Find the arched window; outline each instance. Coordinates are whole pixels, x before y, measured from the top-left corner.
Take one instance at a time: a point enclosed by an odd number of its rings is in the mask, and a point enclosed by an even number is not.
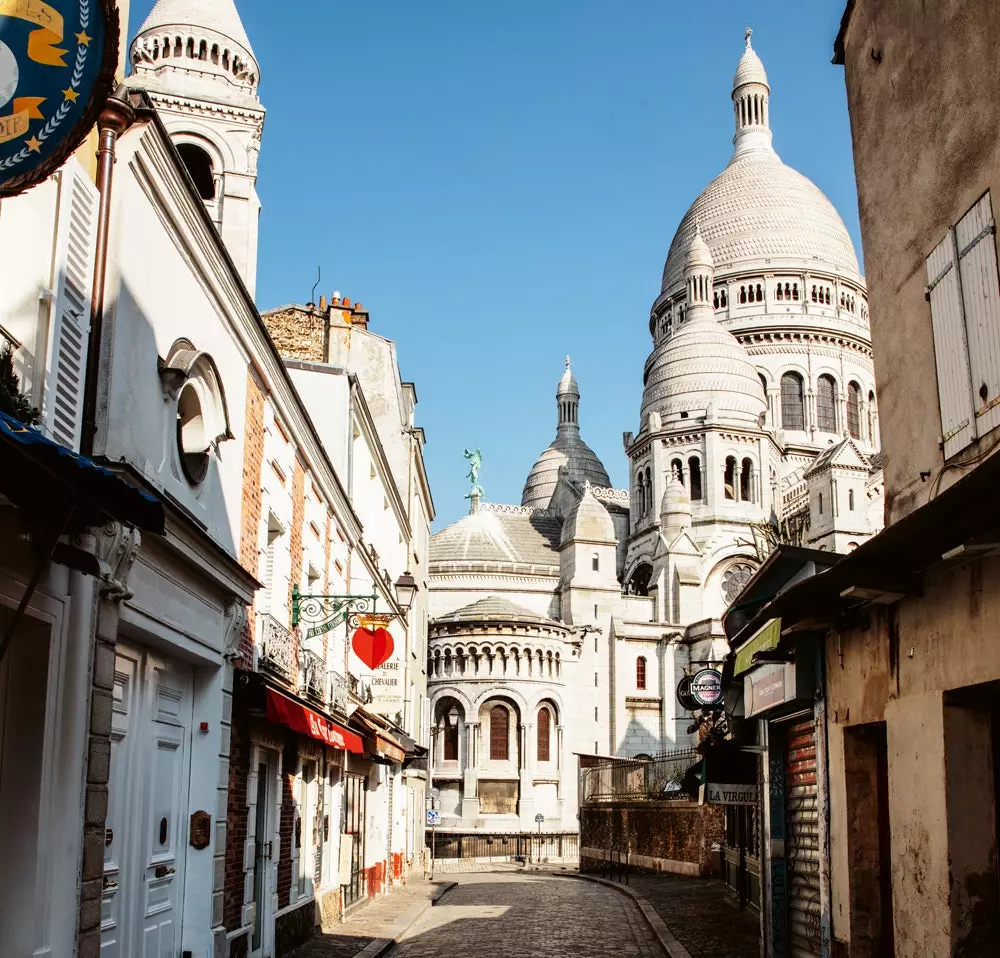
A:
[[[782,301],[784,298],[783,288],[781,283],[778,283],[776,289],[776,301]]]
[[[793,301],[798,301],[799,297],[798,285],[795,282],[792,289],[792,295]]]
[[[753,490],[753,465],[752,460],[748,458],[743,458],[740,476],[740,499],[747,502],[754,501]]]
[[[823,507],[823,494],[819,492],[818,497],[818,511],[821,516],[824,510]]]
[[[689,480],[690,488],[690,497],[692,501],[701,501],[703,497],[700,461],[695,457],[690,457],[688,461]]]
[[[873,445],[877,445],[877,420],[876,397],[873,391],[870,391],[868,395],[868,428],[869,442]]]
[[[446,717],[444,728],[443,761],[458,761],[458,738],[459,740],[457,721],[454,727],[449,724]]]
[[[548,762],[552,759],[550,758],[551,718],[548,708],[543,707],[538,710],[537,717],[537,760],[540,762]]]
[[[197,145],[189,143],[179,143],[176,148],[202,200],[213,200],[215,196],[215,180],[212,159],[206,151]]]
[[[853,511],[855,507],[855,503],[854,490],[849,488],[848,493],[848,502],[849,510]]]
[[[681,584],[679,571],[675,568],[673,583],[671,615],[673,623],[679,623],[681,618]]]
[[[592,571],[596,572],[599,571],[599,556],[596,552],[592,554]]]
[[[790,372],[784,374],[781,379],[781,401],[782,423],[783,428],[787,430],[805,430],[803,380],[798,374]]]
[[[825,299],[826,304],[829,305],[831,304],[831,292],[829,287],[826,288]]]
[[[490,712],[490,761],[509,761],[509,712],[505,707],[498,705],[492,708]]]
[[[724,288],[721,292],[721,304],[723,308],[727,307],[727,294]]]
[[[648,466],[645,471],[646,499],[646,507],[647,513],[651,512],[654,507],[653,496],[653,490],[651,474],[651,470]]]
[[[715,309],[719,309],[720,305],[719,293],[716,291],[713,296],[713,304]]]
[[[636,514],[640,517],[644,515],[645,511],[645,499],[644,476],[641,471],[637,474],[636,487]]]
[[[681,459],[676,458],[671,461],[671,475],[683,484],[684,481],[684,476],[683,463]]]
[[[633,573],[626,590],[626,594],[641,596],[648,596],[648,587],[652,572],[651,566],[647,564],[641,564]]]
[[[817,384],[816,405],[817,427],[820,431],[832,433],[837,432],[837,413],[836,409],[837,397],[837,388],[834,379],[828,375],[821,375]]]
[[[815,303],[818,301],[817,288],[814,284],[811,289],[811,301]]]
[[[757,284],[756,288],[757,302],[764,302],[763,290],[761,284]]]
[[[765,377],[762,373],[758,373],[759,378],[764,391],[766,396],[768,388],[767,381]]]
[[[855,382],[851,382],[848,387],[847,408],[847,416],[848,430],[851,437],[857,439],[861,439],[861,390],[859,385]]]
[[[745,304],[747,301],[747,294],[745,286],[741,286],[739,300],[741,304]]]
[[[726,460],[724,476],[724,498],[728,500],[736,500],[737,467],[737,461],[735,457],[729,456]]]
[[[646,658],[642,656],[639,656],[636,661],[636,688],[641,691],[646,689]]]

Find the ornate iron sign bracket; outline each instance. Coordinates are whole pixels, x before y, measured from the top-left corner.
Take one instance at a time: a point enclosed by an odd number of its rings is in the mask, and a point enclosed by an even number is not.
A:
[[[348,631],[359,626],[358,616],[375,613],[378,594],[358,595],[351,594],[337,595],[301,594],[297,587],[292,587],[292,627],[296,628],[300,622],[310,623],[305,637],[309,638],[329,632],[345,621],[348,625]],[[395,613],[377,613],[381,616],[395,617]]]

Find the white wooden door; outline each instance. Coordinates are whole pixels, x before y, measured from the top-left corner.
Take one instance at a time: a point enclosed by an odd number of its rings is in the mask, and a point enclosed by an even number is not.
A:
[[[102,956],[113,958],[180,958],[181,922],[189,776],[193,678],[191,668],[154,654],[120,644],[117,652],[111,771],[102,930]]]

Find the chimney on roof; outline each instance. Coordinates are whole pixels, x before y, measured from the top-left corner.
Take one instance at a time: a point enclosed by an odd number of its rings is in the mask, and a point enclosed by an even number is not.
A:
[[[325,295],[321,295],[318,308],[320,312],[326,312],[327,308],[327,300]]]
[[[364,308],[360,302],[356,302],[352,313],[351,320],[352,325],[367,329],[369,321],[369,312]]]

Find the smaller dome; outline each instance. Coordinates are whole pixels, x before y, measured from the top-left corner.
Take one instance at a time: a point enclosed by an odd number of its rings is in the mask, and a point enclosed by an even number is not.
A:
[[[713,269],[714,265],[710,249],[701,234],[700,229],[696,223],[696,231],[685,258],[684,272],[701,268]]]
[[[686,412],[705,416],[710,408],[716,419],[758,424],[767,407],[763,385],[745,350],[735,337],[710,317],[692,319],[683,323],[662,346],[657,347],[650,365],[643,395],[641,414],[643,418],[651,411],[658,411],[665,420]]]
[[[615,543],[617,539],[612,519],[605,506],[594,497],[588,483],[580,500],[567,516],[563,526],[561,541],[562,546],[575,540],[604,543]]]
[[[565,364],[565,370],[561,378],[557,388],[557,397],[569,395],[579,397],[580,395],[579,387],[575,376],[572,370],[570,357],[566,355]]]
[[[733,83],[734,92],[741,86],[750,83],[759,83],[769,88],[768,78],[761,59],[753,49],[751,45],[752,30],[748,29],[746,35],[746,47],[738,63]]]

